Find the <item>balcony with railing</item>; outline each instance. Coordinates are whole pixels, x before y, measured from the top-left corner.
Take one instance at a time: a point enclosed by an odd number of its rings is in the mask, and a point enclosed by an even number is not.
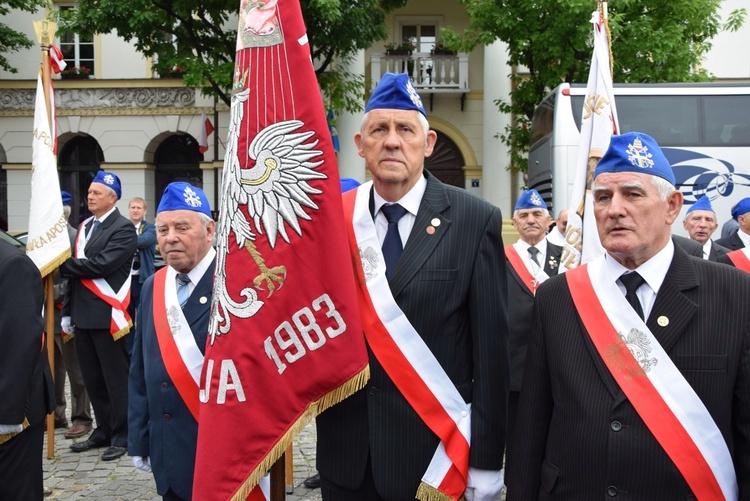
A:
[[[371,58],[372,87],[374,88],[386,72],[405,73],[410,76],[417,93],[430,95],[430,109],[432,106],[432,99],[435,93],[447,93],[460,94],[462,111],[466,93],[470,91],[469,78],[469,58],[467,53],[452,53],[410,52],[396,53],[391,51],[384,53],[372,53]]]

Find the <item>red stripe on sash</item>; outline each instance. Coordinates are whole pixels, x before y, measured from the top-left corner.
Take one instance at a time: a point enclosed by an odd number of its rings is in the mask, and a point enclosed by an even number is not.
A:
[[[535,285],[536,280],[530,273],[513,245],[507,245],[505,248],[506,258],[521,279],[523,283],[534,296],[537,288]]]
[[[360,260],[353,224],[354,205],[357,190],[353,190],[343,195],[343,203],[350,249],[355,271],[362,324],[368,343],[389,376],[402,394],[424,422],[442,441],[447,455],[453,463],[438,489],[455,500],[461,497],[465,490],[468,473],[469,445],[451,417],[402,352],[389,333],[378,316],[369,293]]]
[[[611,323],[598,298],[588,275],[587,264],[565,273],[571,295],[588,334],[593,342],[602,359],[619,386],[654,436],[679,470],[695,495],[700,500],[715,500],[724,499],[723,493],[712,471],[701,452],[672,411],[645,374]]]
[[[742,249],[738,249],[727,253],[727,257],[730,259],[734,266],[746,272],[750,273],[750,261]]]
[[[185,364],[175,342],[167,319],[165,297],[165,286],[167,267],[160,269],[155,275],[153,285],[153,317],[159,348],[168,374],[185,404],[188,408],[196,421],[198,421],[199,411],[199,388]]]
[[[117,298],[111,297],[104,294],[97,288],[92,279],[88,278],[83,278],[79,280],[84,286],[103,301],[115,309],[121,312],[128,326],[132,326],[132,320],[127,310],[130,300],[130,291],[129,289],[124,301],[120,302]],[[114,318],[111,318],[110,327],[110,332],[114,335],[122,329],[115,323]]]

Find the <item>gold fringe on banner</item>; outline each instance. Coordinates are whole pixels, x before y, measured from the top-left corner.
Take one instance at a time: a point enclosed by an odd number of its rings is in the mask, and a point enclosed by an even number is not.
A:
[[[299,418],[294,422],[261,462],[243,483],[236,493],[231,497],[232,501],[244,501],[265,474],[286,450],[294,438],[312,419],[325,410],[348,397],[364,387],[370,377],[369,363],[364,369],[342,384],[316,401],[311,402]]]
[[[8,441],[17,435],[22,432],[11,432],[4,434],[0,434],[0,444],[2,444]],[[22,425],[22,431],[29,427],[30,423],[28,421],[26,417],[25,416]]]
[[[70,250],[68,249],[42,267],[40,271],[42,278],[46,277],[49,274],[54,272],[58,268],[72,255]]]
[[[131,321],[129,321],[127,326],[121,329],[117,332],[113,334],[113,339],[116,341],[129,333],[131,328],[133,325],[132,319]]]

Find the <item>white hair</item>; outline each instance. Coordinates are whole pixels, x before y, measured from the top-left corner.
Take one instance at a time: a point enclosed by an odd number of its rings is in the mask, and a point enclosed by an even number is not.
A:
[[[423,130],[423,134],[426,136],[430,129],[428,120],[422,113],[417,111],[418,116],[417,117],[421,126]],[[361,122],[360,129],[360,133],[364,134],[365,130],[364,129],[366,124],[369,117],[370,112],[366,112],[363,116]]]
[[[656,187],[659,198],[662,201],[666,201],[669,196],[676,191],[675,186],[665,179],[661,177],[653,175],[649,175],[650,179],[653,186]],[[594,192],[598,191],[603,188],[597,185],[595,179],[592,184],[591,188]],[[628,183],[626,184],[641,185],[637,181],[636,183]]]
[[[197,212],[197,214],[202,224],[204,229],[206,229],[209,223],[213,221],[213,219],[205,214],[201,212]]]
[[[519,210],[528,210],[526,209],[519,209],[514,210],[512,218],[517,218]],[[547,216],[549,215],[549,211],[546,209],[542,209],[540,208],[543,212],[544,215]]]

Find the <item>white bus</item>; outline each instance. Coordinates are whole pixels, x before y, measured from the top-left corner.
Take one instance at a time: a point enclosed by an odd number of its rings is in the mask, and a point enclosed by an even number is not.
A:
[[[636,131],[647,133],[657,141],[673,168],[678,188],[684,193],[685,201],[681,215],[673,226],[675,233],[684,234],[681,222],[687,209],[704,194],[709,195],[720,225],[730,218],[731,207],[742,198],[750,196],[750,84],[700,83],[668,84],[615,84],[614,92],[621,133]],[[536,109],[533,116],[528,167],[528,186],[539,191],[553,214],[568,207],[577,158],[582,108],[587,86],[564,83],[555,88]]]

